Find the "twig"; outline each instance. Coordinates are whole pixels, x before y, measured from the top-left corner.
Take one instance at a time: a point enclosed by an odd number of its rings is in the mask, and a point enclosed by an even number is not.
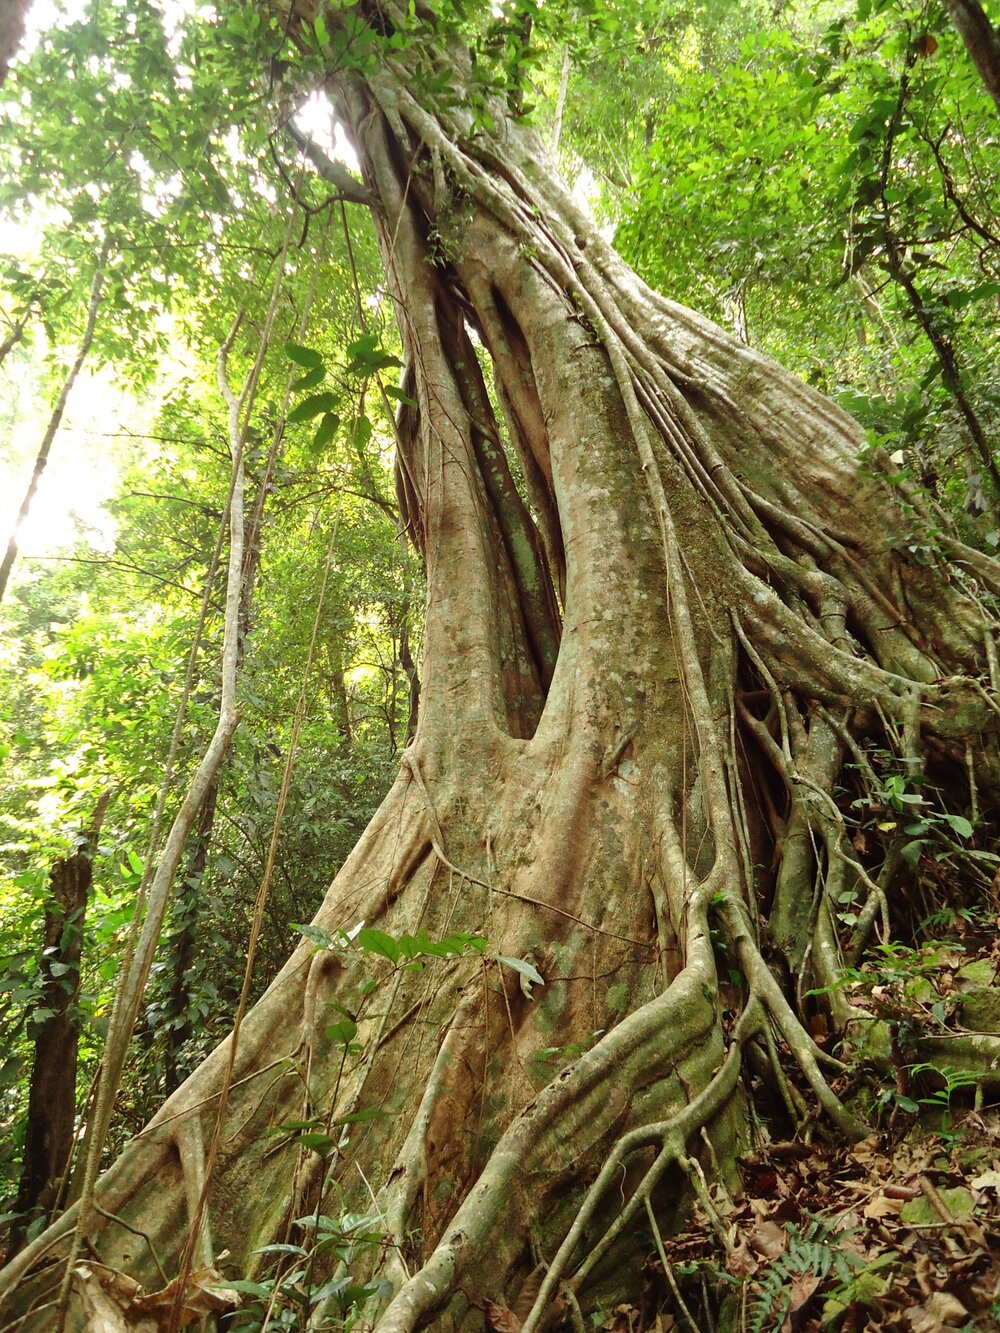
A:
[[[664,1272],[680,1311],[688,1322],[694,1333],[702,1333],[698,1325],[684,1299],[680,1291],[673,1268],[666,1254],[661,1235],[649,1198],[643,1200],[656,1247]]]

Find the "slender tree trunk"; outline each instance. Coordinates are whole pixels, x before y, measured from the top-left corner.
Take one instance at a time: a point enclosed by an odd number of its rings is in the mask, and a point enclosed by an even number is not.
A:
[[[7,1255],[15,1255],[35,1214],[56,1211],[66,1185],[76,1130],[76,1085],[79,1023],[74,1009],[79,997],[81,952],[85,917],[92,877],[92,859],[110,792],[99,799],[90,827],[75,852],[54,864],[50,877],[50,900],[44,918],[40,968],[43,981],[41,1007],[47,1012],[36,1037],[30,1086],[23,1166],[14,1211],[23,1216],[12,1228]]]
[[[1000,111],[1000,36],[978,0],[945,0],[946,7],[971,59],[982,77],[984,85]]]
[[[349,699],[342,654],[342,641],[339,633],[327,643],[327,680],[333,718],[341,737],[341,745],[345,750],[351,744],[353,733]]]
[[[910,270],[904,248],[900,245],[893,228],[893,210],[887,194],[892,169],[895,141],[910,92],[910,69],[915,58],[911,52],[900,78],[895,111],[888,125],[880,172],[882,235],[886,268],[905,295],[914,317],[926,336],[939,366],[942,380],[951,395],[964,422],[984,477],[989,479],[993,513],[1000,515],[1000,475],[992,442],[970,399],[953,343],[941,325],[940,318],[932,313],[917,284],[914,273]]]
[[[167,1035],[164,1062],[164,1092],[167,1097],[175,1091],[182,1081],[179,1064],[182,1049],[192,1034],[190,971],[194,959],[198,933],[198,917],[217,804],[219,778],[217,774],[203,800],[188,853],[185,874],[177,890],[173,918],[173,933],[168,937],[171,965],[171,979],[166,1008]]]
[[[442,80],[443,43],[416,20],[416,39],[373,72],[343,71],[331,84],[361,158],[413,389],[397,420],[402,526],[425,560],[427,583],[420,717],[396,783],[329,891],[313,929],[244,1023],[185,1083],[101,1179],[91,1241],[104,1263],[156,1284],[152,1250],[173,1275],[199,1198],[209,1198],[204,1249],[229,1252],[240,1276],[266,1269],[258,1247],[302,1234],[296,1218],[373,1210],[381,1239],[357,1262],[392,1284],[368,1311],[378,1332],[483,1330],[485,1299],[512,1303],[542,1254],[550,1265],[523,1326],[527,1333],[556,1316],[562,1283],[585,1312],[608,1308],[635,1290],[649,1249],[645,1218],[676,1224],[705,1174],[732,1185],[752,1100],[767,1114],[820,1114],[844,1136],[866,1128],[830,1085],[843,1066],[815,1045],[806,1028],[805,990],[825,990],[831,1026],[858,1041],[857,1016],[835,983],[882,909],[908,920],[899,855],[858,859],[851,802],[878,799],[873,762],[932,781],[951,813],[968,808],[971,770],[979,812],[995,812],[1000,786],[996,712],[983,663],[996,660],[993,622],[976,599],[974,581],[1000,591],[1000,566],[966,547],[880,476],[878,457],[859,467],[860,428],[834,405],[701,317],[647,290],[604,242],[553,173],[542,144],[476,91],[467,54],[454,49]],[[74,1219],[68,1216],[0,1276],[0,1292],[44,1303]],[[422,970],[366,947],[359,921],[393,939],[479,935],[486,949],[425,958]],[[1000,1040],[951,1041],[947,1058],[997,1080]],[[910,558],[911,532],[925,524],[966,572]],[[222,1086],[230,1088],[213,1170],[199,1147],[213,1135]],[[842,938],[839,905],[847,891],[864,901],[851,936]],[[399,9],[370,5],[376,36],[391,34]],[[300,1141],[301,1125],[325,1126],[320,1153]],[[448,86],[438,105],[418,102],[410,89]],[[479,353],[497,382],[498,421]],[[467,78],[468,102],[449,90]]]
[[[75,358],[59,391],[36,457],[35,464],[2,559],[0,563],[0,600],[2,600],[18,549],[18,530],[27,515],[48,461],[51,447],[62,420],[68,398],[83,366],[91,346],[96,326],[110,245],[110,239],[105,236],[93,276],[84,330]]]
[[[202,801],[187,853],[186,871],[176,891],[172,914],[172,930],[168,937],[171,977],[165,1013],[168,1024],[164,1060],[164,1092],[168,1097],[180,1085],[179,1060],[182,1049],[193,1033],[191,1006],[190,972],[197,948],[200,904],[214,827],[220,785],[228,755],[224,757]],[[240,673],[252,624],[253,601],[260,561],[260,535],[263,517],[271,487],[271,471],[280,446],[283,432],[280,428],[272,442],[272,449],[247,530],[247,537],[240,575],[241,584],[236,634],[235,673]]]
[[[3,0],[0,10],[0,86],[4,82],[10,64],[22,40],[30,0]]]

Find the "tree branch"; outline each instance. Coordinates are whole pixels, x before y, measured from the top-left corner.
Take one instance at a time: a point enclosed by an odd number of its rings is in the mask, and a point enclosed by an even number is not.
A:
[[[316,144],[290,121],[285,124],[285,130],[298,149],[312,164],[322,179],[334,187],[340,200],[370,207],[374,202],[374,197],[348,170],[344,165],[332,159]]]

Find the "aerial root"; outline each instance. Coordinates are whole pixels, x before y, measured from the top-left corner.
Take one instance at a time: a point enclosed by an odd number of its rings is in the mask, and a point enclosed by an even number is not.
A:
[[[776,1086],[790,1120],[793,1124],[802,1122],[808,1117],[808,1109],[801,1094],[785,1073],[781,1065],[778,1051],[771,1024],[767,1023],[762,1026],[766,1052],[766,1060],[765,1067]]]
[[[821,1106],[833,1122],[855,1141],[869,1132],[868,1127],[849,1112],[833,1091],[819,1067],[821,1062],[840,1073],[846,1072],[847,1066],[819,1048],[797,1017],[753,939],[741,903],[727,896],[722,911],[743,972],[751,992],[767,1010],[792,1053]]]
[[[390,1179],[398,1176],[398,1184],[388,1187],[377,1201],[384,1213],[387,1234],[392,1242],[385,1261],[386,1276],[398,1287],[409,1278],[402,1247],[408,1220],[420,1189],[426,1178],[425,1139],[434,1109],[445,1088],[446,1075],[452,1062],[456,1059],[456,1046],[460,1040],[461,1026],[459,1019],[473,1008],[476,997],[470,992],[459,1004],[449,1023],[427,1082],[416,1114],[390,1173]]]
[[[580,1285],[643,1206],[668,1167],[673,1164],[689,1165],[685,1147],[687,1140],[723,1109],[736,1088],[742,1063],[741,1043],[758,1030],[762,1015],[758,1004],[752,999],[738,1021],[730,1047],[719,1069],[703,1090],[670,1119],[635,1128],[619,1138],[587,1193],[542,1283],[535,1301],[522,1326],[522,1333],[534,1333],[559,1286],[580,1240],[609,1187],[630,1155],[641,1148],[659,1144],[660,1150],[621,1211],[587,1255],[571,1279],[572,1288]]]
[[[728,1245],[728,1237],[710,1197],[702,1168],[686,1151],[687,1140],[722,1110],[736,1088],[742,1064],[742,1045],[763,1033],[776,1080],[794,1119],[802,1119],[806,1107],[780,1068],[770,1023],[776,1024],[826,1113],[853,1138],[861,1137],[868,1129],[848,1112],[827,1083],[817,1064],[820,1057],[840,1070],[845,1066],[820,1052],[796,1018],[755,946],[742,931],[735,939],[752,995],[736,1024],[726,1056],[712,1079],[696,1097],[669,1119],[632,1129],[618,1139],[585,1197],[548,1270],[523,1327],[523,1333],[535,1333],[556,1293],[577,1290],[643,1208],[652,1219],[651,1195],[670,1165],[679,1166],[686,1174],[724,1248]],[[632,1152],[657,1144],[660,1150],[618,1214],[569,1278],[564,1280],[577,1247],[605,1195]],[[653,1239],[659,1235],[652,1218]],[[669,1264],[663,1267],[670,1281]]]
[[[700,1333],[699,1325],[695,1320],[682,1294],[671,1264],[665,1250],[661,1234],[649,1198],[644,1201],[648,1220],[656,1248],[668,1282],[677,1305],[693,1333]]]

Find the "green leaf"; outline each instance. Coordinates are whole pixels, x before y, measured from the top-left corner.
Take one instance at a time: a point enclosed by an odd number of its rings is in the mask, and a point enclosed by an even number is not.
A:
[[[331,412],[338,404],[337,396],[333,392],[327,391],[322,393],[311,395],[296,405],[288,414],[287,419],[288,423],[296,423],[312,419],[325,413]]]
[[[222,1284],[226,1290],[233,1290],[240,1293],[257,1297],[263,1299],[269,1299],[273,1284],[261,1284],[246,1280],[229,1280]]]
[[[299,1131],[315,1129],[324,1123],[318,1116],[305,1120],[294,1120],[281,1123],[264,1132],[269,1136],[279,1135],[299,1132]]]
[[[330,1218],[324,1214],[314,1213],[294,1220],[292,1225],[305,1228],[322,1230],[328,1233],[340,1234],[341,1228]]]
[[[346,350],[349,359],[354,360],[369,356],[377,350],[379,342],[378,334],[367,334],[349,345]]]
[[[339,1298],[342,1308],[348,1309],[362,1305],[369,1297],[380,1290],[380,1286],[348,1286],[339,1293]]]
[[[10,1088],[16,1085],[23,1063],[19,1057],[11,1056],[6,1059],[0,1069],[0,1089]]]
[[[403,955],[403,950],[397,941],[380,930],[367,928],[360,931],[355,938],[355,943],[366,953],[373,953],[384,957],[393,963],[398,962]]]
[[[348,346],[347,355],[349,359],[348,368],[349,373],[358,373],[371,374],[379,370],[394,367],[402,367],[402,362],[396,356],[386,353],[380,346],[377,334],[368,334]]]
[[[292,383],[292,389],[297,392],[309,390],[314,388],[322,382],[325,377],[326,371],[322,365],[308,371]]]
[[[314,453],[324,449],[333,439],[340,425],[340,417],[334,413],[328,412],[323,417],[314,435],[311,448]]]
[[[293,343],[287,342],[284,347],[286,356],[297,364],[308,370],[324,369],[324,360],[320,353],[307,347]]]
[[[333,1125],[347,1125],[365,1123],[379,1119],[388,1118],[388,1113],[377,1108],[370,1108],[354,1112],[333,1121]]]
[[[386,396],[406,406],[416,409],[419,405],[415,400],[409,397],[400,389],[394,386],[386,385],[385,390]]]
[[[495,961],[509,967],[535,984],[545,985],[544,979],[533,965],[526,960],[513,958],[499,955],[495,955]]]
[[[973,833],[973,827],[970,821],[966,817],[955,815],[944,815],[945,820],[953,831],[959,836],[966,839],[970,838]]]
[[[322,948],[331,949],[335,947],[336,942],[333,936],[328,931],[312,925],[291,923],[291,929]]]
[[[355,420],[352,430],[352,441],[355,449],[361,454],[371,437],[373,428],[371,420],[367,416],[363,415]]]
[[[296,1138],[295,1142],[298,1145],[317,1152],[321,1155],[326,1155],[337,1146],[337,1139],[325,1133],[304,1133]]]
[[[328,1040],[345,1045],[353,1040],[357,1032],[357,1023],[349,1019],[345,1019],[330,1025],[324,1029],[324,1035]]]
[[[992,298],[1000,294],[1000,284],[992,282],[981,284],[972,290],[964,291],[958,290],[947,293],[947,302],[952,308],[960,309],[975,302]]]

